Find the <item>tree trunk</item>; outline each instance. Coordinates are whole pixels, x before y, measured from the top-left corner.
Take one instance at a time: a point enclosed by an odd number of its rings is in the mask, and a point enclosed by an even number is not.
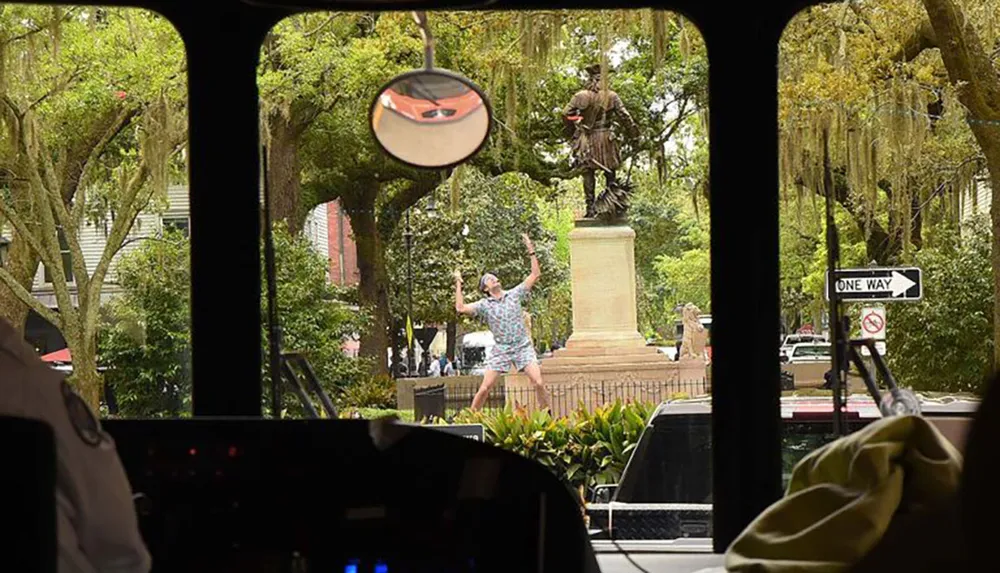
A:
[[[27,241],[20,239],[15,235],[10,243],[6,268],[27,291],[31,292],[35,275],[40,263],[40,257],[32,251]],[[13,292],[4,286],[0,286],[0,317],[8,322],[23,335],[29,308],[19,300]]]
[[[1000,80],[988,54],[971,22],[957,4],[951,0],[922,0],[933,29],[952,84],[957,86],[959,100],[968,111],[969,126],[986,159],[992,192],[991,208],[992,244],[991,262],[994,286],[994,314],[993,318],[994,366],[1000,368],[1000,130],[995,129],[1000,120]]]
[[[988,156],[992,156],[989,162],[990,180],[992,195],[990,212],[991,216],[992,242],[991,251],[991,264],[994,286],[993,294],[994,298],[993,304],[994,312],[993,322],[994,360],[994,367],[1000,370],[1000,143],[999,141]]]
[[[294,124],[292,119],[285,117],[281,112],[273,112],[267,124],[269,129],[267,155],[268,180],[272,221],[285,221],[293,235],[297,235],[303,227],[305,215],[301,208],[299,143],[300,131]]]
[[[357,261],[359,273],[359,298],[361,307],[372,313],[372,322],[370,327],[360,338],[360,356],[373,360],[372,375],[388,374],[386,351],[389,345],[390,312],[388,290],[388,276],[384,256],[384,246],[378,233],[372,204],[362,206],[348,205],[348,211],[357,249]]]
[[[95,413],[99,412],[100,400],[103,388],[103,377],[97,370],[96,337],[92,337],[94,341],[87,343],[67,339],[72,359],[73,373],[69,380],[75,389]]]

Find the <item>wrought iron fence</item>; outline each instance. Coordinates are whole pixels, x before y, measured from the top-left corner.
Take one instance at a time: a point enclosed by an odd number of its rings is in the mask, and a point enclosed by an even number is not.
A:
[[[706,379],[679,381],[604,381],[546,385],[551,410],[554,415],[566,415],[580,408],[590,410],[618,400],[625,402],[641,401],[658,403],[671,399],[705,396],[710,393],[710,382]],[[535,409],[539,406],[538,396],[535,388],[527,384],[512,386],[499,381],[490,391],[483,406],[485,410],[503,409],[508,406]],[[479,388],[478,383],[464,384],[449,384],[444,389],[445,412],[449,415],[469,407]]]

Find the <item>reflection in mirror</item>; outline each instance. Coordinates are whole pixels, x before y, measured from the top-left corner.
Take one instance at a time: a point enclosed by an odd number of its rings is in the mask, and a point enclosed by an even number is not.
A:
[[[379,93],[371,108],[371,127],[379,144],[387,153],[408,164],[420,167],[435,168],[447,167],[468,159],[482,146],[488,135],[490,123],[490,111],[485,98],[468,80],[439,70],[408,73],[398,77]]]

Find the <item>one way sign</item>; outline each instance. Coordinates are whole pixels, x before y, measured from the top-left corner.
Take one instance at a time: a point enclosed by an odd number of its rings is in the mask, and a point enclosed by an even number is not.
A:
[[[922,299],[922,280],[921,269],[914,267],[904,268],[879,268],[843,269],[836,271],[835,293],[841,301],[908,301]],[[829,283],[827,283],[826,296],[829,300]]]

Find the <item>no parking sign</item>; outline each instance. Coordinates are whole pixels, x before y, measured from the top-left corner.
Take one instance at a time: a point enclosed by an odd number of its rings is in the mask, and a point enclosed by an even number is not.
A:
[[[866,307],[861,309],[861,332],[862,338],[880,340],[885,340],[886,336],[886,312],[884,307]]]

